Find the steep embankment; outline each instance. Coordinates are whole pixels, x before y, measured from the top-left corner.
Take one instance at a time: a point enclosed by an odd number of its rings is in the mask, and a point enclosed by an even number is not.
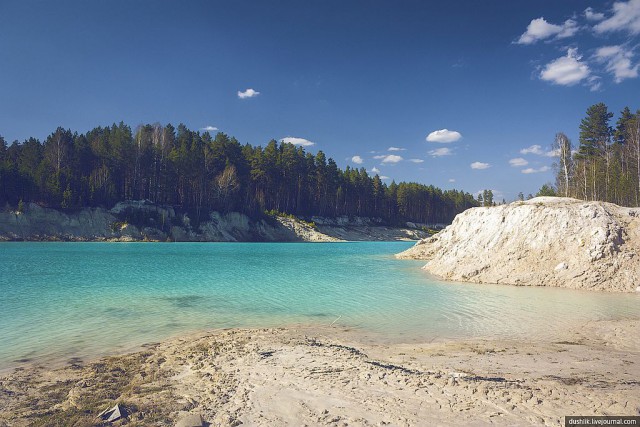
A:
[[[524,202],[516,202],[502,206],[470,209],[458,215],[450,226],[435,236],[418,242],[415,246],[396,256],[404,258],[429,260],[424,269],[447,280],[481,283],[494,283],[539,286],[555,286],[584,289],[629,292],[640,286],[640,208],[626,208],[608,203],[579,201],[575,199],[540,197]]]
[[[121,202],[109,210],[98,208],[88,208],[73,212],[65,212],[41,207],[33,203],[28,203],[23,213],[7,210],[0,212],[0,240],[57,241],[218,241],[226,242],[243,241],[292,242],[298,241],[315,242],[325,242],[351,240],[406,240],[426,237],[428,233],[415,229],[401,229],[382,226],[368,219],[359,218],[317,219],[324,224],[320,227],[291,217],[277,216],[270,219],[252,219],[243,214],[235,212],[224,214],[212,211],[206,220],[195,226],[187,214],[179,214],[171,207],[157,205],[145,200]]]
[[[392,227],[383,225],[382,219],[354,217],[350,218],[344,216],[335,218],[311,217],[318,231],[322,233],[344,241],[378,241],[401,240],[417,240],[428,237],[430,234],[423,230],[429,228],[444,228],[444,224],[421,224],[407,223],[405,228]]]
[[[120,202],[110,210],[99,208],[83,209],[74,213],[45,208],[29,202],[24,212],[0,212],[0,240],[17,240],[40,241],[55,240],[70,241],[200,241],[295,240],[295,236],[280,227],[271,226],[263,221],[252,222],[244,215],[233,213],[222,215],[216,212],[211,213],[209,220],[196,229],[192,227],[188,215],[177,215],[173,208],[160,206],[143,201]],[[128,222],[129,216],[147,224],[137,226]]]

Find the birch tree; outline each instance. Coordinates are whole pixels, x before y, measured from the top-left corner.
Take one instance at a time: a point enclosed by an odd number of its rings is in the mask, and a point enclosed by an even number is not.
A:
[[[558,157],[558,161],[556,165],[557,169],[557,186],[559,193],[569,198],[570,193],[570,183],[573,178],[573,171],[572,144],[569,138],[564,133],[561,132],[557,133],[552,147],[553,151],[557,153]]]

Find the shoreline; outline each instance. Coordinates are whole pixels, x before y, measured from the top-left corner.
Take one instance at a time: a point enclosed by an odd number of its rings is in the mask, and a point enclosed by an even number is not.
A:
[[[150,240],[105,239],[77,240],[71,239],[65,240],[59,239],[23,240],[4,240],[0,239],[0,244],[27,243],[150,243],[173,244],[191,243],[204,244],[212,243],[223,244],[292,244],[343,243],[392,243],[397,242],[416,243],[420,241],[419,239],[401,238],[396,239],[382,240],[360,240],[356,239],[352,240],[316,241],[301,240],[295,241],[214,241],[172,241]]]
[[[143,345],[140,351],[99,358],[89,362],[73,359],[60,368],[26,366],[0,375],[0,424],[22,426],[33,422],[78,421],[94,422],[98,412],[119,403],[130,410],[129,419],[147,425],[175,422],[188,414],[196,414],[214,425],[268,425],[288,423],[322,425],[369,425],[383,423],[413,425],[426,422],[447,425],[465,423],[558,425],[564,415],[577,414],[600,415],[638,415],[640,411],[640,344],[632,338],[640,335],[640,319],[591,321],[580,327],[558,331],[554,338],[509,340],[485,338],[445,340],[425,343],[386,344],[369,342],[356,330],[342,327],[298,326],[263,329],[226,329],[181,335],[160,342]]]
[[[580,329],[585,325],[595,322],[640,321],[640,314],[635,311],[624,311],[614,315],[596,314],[589,318],[556,319],[552,322],[546,321],[537,322],[537,318],[521,319],[517,322],[525,322],[526,326],[516,329],[497,326],[498,317],[488,322],[476,318],[473,330],[468,328],[461,330],[434,330],[435,324],[423,323],[422,329],[410,328],[384,328],[381,324],[365,325],[355,319],[338,315],[302,318],[288,321],[273,319],[265,323],[229,324],[216,326],[192,327],[172,330],[168,333],[160,333],[107,342],[100,345],[43,347],[50,351],[33,350],[15,353],[0,360],[0,378],[18,369],[28,369],[39,366],[47,366],[55,369],[63,367],[71,360],[94,361],[104,357],[121,356],[140,351],[150,344],[171,341],[175,339],[200,336],[227,330],[248,330],[271,329],[320,331],[327,329],[333,333],[339,332],[343,339],[365,345],[383,345],[388,346],[417,345],[427,343],[460,342],[473,340],[490,341],[524,341],[526,337],[539,341],[551,340],[557,334],[556,329],[563,331]],[[595,292],[577,289],[552,288],[541,286],[536,289],[546,296],[555,300],[574,296],[592,296]],[[492,287],[499,291],[506,285],[448,282],[445,286],[473,287],[482,292],[484,287]],[[509,285],[505,288],[513,288],[516,292],[527,287]],[[598,292],[604,296],[609,294],[605,292]],[[87,343],[96,341],[87,338]],[[302,242],[289,242],[297,245]]]

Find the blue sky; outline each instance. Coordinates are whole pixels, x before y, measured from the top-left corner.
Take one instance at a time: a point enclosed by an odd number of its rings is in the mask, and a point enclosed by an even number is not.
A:
[[[82,133],[94,127],[123,121],[134,127],[141,123],[184,123],[192,129],[216,128],[253,145],[263,145],[273,138],[307,144],[310,151],[322,150],[342,166],[358,166],[391,179],[419,182],[473,192],[492,188],[499,198],[514,199],[518,192],[533,193],[545,182],[554,181],[550,148],[556,132],[563,131],[577,144],[579,123],[589,105],[604,101],[617,115],[624,106],[640,109],[638,69],[640,46],[640,0],[608,1],[563,0],[455,1],[172,1],[0,1],[0,132],[9,142],[33,136],[43,139],[59,125]]]

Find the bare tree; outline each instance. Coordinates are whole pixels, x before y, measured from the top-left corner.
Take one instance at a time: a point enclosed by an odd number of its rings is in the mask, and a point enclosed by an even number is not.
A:
[[[237,176],[237,172],[234,165],[228,165],[215,179],[215,187],[216,195],[222,206],[225,211],[229,211],[229,203],[232,196],[239,190],[240,186]]]
[[[45,155],[55,172],[56,176],[59,176],[62,168],[66,165],[71,147],[71,136],[70,132],[63,129],[60,126],[53,134],[48,137],[45,143]]]

